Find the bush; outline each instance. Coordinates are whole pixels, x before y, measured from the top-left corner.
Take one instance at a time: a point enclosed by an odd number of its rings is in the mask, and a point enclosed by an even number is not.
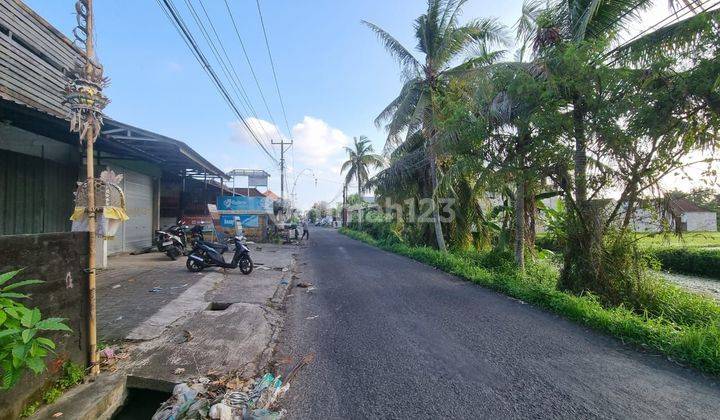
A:
[[[589,293],[578,295],[557,290],[558,270],[554,265],[544,260],[527,263],[526,275],[522,275],[511,265],[503,263],[498,264],[498,255],[484,257],[479,252],[446,253],[426,247],[412,247],[402,243],[386,244],[363,232],[341,229],[341,233],[389,251],[406,256],[479,284],[556,312],[569,319],[635,344],[656,350],[711,374],[720,374],[720,308],[712,300],[687,292],[656,277],[649,277],[635,293],[636,305],[645,307],[641,312],[623,304],[612,307],[605,306],[596,296]]]
[[[55,344],[51,339],[37,335],[46,331],[73,331],[63,323],[64,319],[58,318],[49,318],[43,319],[40,310],[36,308],[30,309],[17,300],[29,298],[29,295],[15,291],[24,286],[43,283],[39,280],[25,280],[5,285],[18,274],[20,270],[0,274],[0,371],[2,378],[0,389],[6,390],[12,387],[20,377],[24,370],[28,369],[38,374],[45,370],[44,358],[55,349]]]
[[[697,248],[693,249],[683,248],[669,248],[651,248],[647,250],[648,254],[658,260],[663,270],[683,274],[702,276],[716,279],[720,279],[720,250],[714,249],[705,249]]]

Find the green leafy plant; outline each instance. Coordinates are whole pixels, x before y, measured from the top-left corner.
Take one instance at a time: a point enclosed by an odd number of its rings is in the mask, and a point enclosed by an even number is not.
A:
[[[18,300],[29,298],[27,294],[17,292],[18,288],[43,283],[42,281],[33,279],[18,281],[8,284],[21,270],[0,274],[0,371],[1,375],[0,389],[6,390],[14,386],[24,370],[28,369],[37,374],[42,373],[46,368],[44,358],[57,347],[54,342],[48,338],[38,335],[46,331],[72,331],[65,323],[63,318],[43,318],[39,308],[30,309]]]
[[[85,376],[85,371],[83,367],[71,361],[65,361],[62,366],[61,376],[52,384],[52,386],[44,391],[40,400],[31,402],[25,407],[21,413],[21,417],[31,417],[39,408],[43,404],[47,405],[52,404],[58,400],[65,391],[81,383]]]
[[[40,403],[41,402],[37,401],[33,403],[28,405],[21,411],[20,416],[20,417],[24,418],[32,416],[37,411],[40,406]]]
[[[62,389],[67,389],[78,384],[82,382],[85,376],[85,371],[82,366],[79,365],[70,361],[64,363],[62,368],[63,372],[62,377],[58,381],[57,385]]]
[[[665,247],[667,248],[652,248],[647,250],[648,253],[659,261],[663,270],[684,274],[708,277],[720,280],[720,250],[714,249],[698,249]]]

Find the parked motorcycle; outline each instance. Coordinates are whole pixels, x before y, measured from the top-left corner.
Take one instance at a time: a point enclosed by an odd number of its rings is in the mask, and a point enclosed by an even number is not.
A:
[[[197,242],[202,242],[202,243],[215,249],[221,254],[222,254],[229,250],[229,246],[225,243],[214,242],[206,241],[204,237],[204,225],[195,225],[190,231],[190,246],[194,249]]]
[[[185,255],[187,246],[185,230],[189,227],[181,224],[181,220],[177,222],[179,223],[170,227],[166,230],[156,230],[155,232],[156,238],[155,239],[157,248],[161,252],[165,252],[168,257],[172,260],[176,260],[180,255]]]
[[[245,244],[245,237],[235,236],[233,240],[235,248],[233,257],[231,261],[226,262],[221,251],[214,246],[219,244],[210,243],[199,240],[195,242],[193,250],[188,256],[186,264],[187,269],[192,272],[199,272],[208,267],[215,267],[235,269],[239,267],[241,272],[246,275],[250,274],[253,269],[253,263],[250,254],[249,249]]]

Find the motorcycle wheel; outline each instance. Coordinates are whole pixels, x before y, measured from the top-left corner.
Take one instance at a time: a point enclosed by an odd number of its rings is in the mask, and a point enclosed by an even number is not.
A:
[[[198,272],[202,271],[205,267],[203,264],[196,260],[189,257],[186,263],[186,268],[191,272]]]
[[[182,252],[179,247],[175,246],[171,246],[167,251],[166,254],[170,259],[174,261],[181,255],[182,255]]]
[[[250,257],[248,256],[246,257],[242,257],[239,262],[239,266],[241,273],[245,275],[249,275],[253,270],[253,263]]]

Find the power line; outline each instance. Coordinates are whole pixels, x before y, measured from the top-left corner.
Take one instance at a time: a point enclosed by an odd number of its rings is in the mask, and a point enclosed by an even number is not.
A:
[[[276,89],[279,99],[288,135],[292,136],[292,134],[288,121],[286,110],[281,92],[279,86],[278,79],[274,62],[269,43],[267,32],[262,13],[259,0],[256,0],[256,4],[263,33],[270,63]]]
[[[210,48],[215,58],[220,64],[236,95],[247,112],[251,114],[255,117],[255,123],[265,135],[266,142],[271,145],[271,148],[275,151],[271,143],[272,139],[260,122],[256,111],[250,100],[246,91],[229,56],[222,40],[219,36],[203,2],[203,0],[199,0],[200,6],[206,18],[212,32],[225,58],[224,61],[220,55],[218,49],[205,28],[205,25],[199,16],[190,0],[185,1],[194,19]]]
[[[199,47],[195,39],[177,10],[171,0],[156,0],[159,6],[163,9],[173,25],[180,34],[193,55],[214,83],[221,95],[247,129],[255,141],[265,153],[268,156],[277,164],[277,159],[270,153],[262,142],[258,138],[250,127],[225,87],[222,81],[218,76]]]
[[[241,46],[242,51],[247,63],[260,95],[270,119],[274,126],[278,134],[282,137],[277,124],[273,116],[259,82],[246,49],[233,14],[231,9],[227,0],[224,0],[225,5],[232,23],[233,27]]]

